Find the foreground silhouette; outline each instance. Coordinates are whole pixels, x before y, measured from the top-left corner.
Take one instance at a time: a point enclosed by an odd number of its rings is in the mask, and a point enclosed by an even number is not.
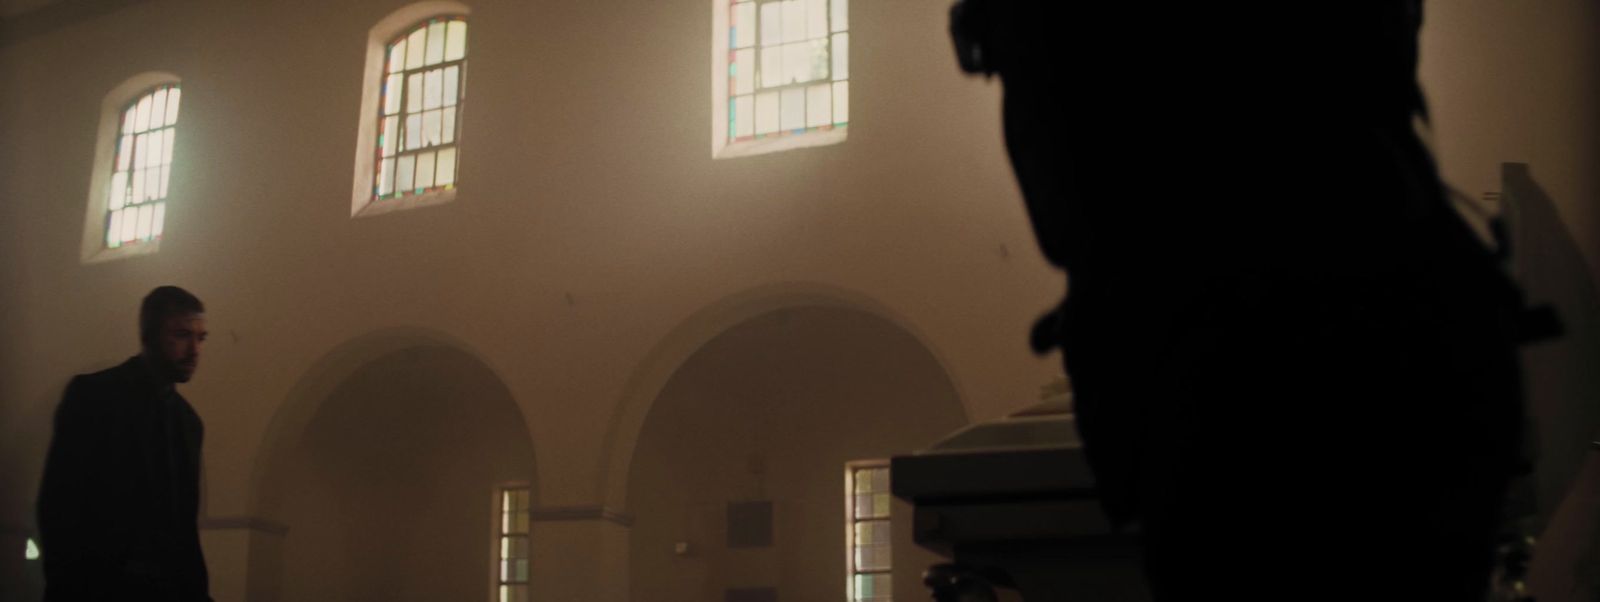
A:
[[[1140,528],[1151,591],[1158,600],[1236,598],[1313,599],[1483,600],[1509,480],[1530,470],[1521,452],[1523,421],[1515,346],[1524,336],[1520,295],[1447,201],[1430,153],[1413,130],[1426,111],[1415,76],[1421,1],[1143,4],[965,0],[951,14],[958,55],[968,71],[999,75],[1003,88],[1006,145],[1041,249],[1070,278],[1067,298],[1034,329],[1039,351],[1060,347],[1074,387],[1079,427],[1105,509],[1115,524]]]

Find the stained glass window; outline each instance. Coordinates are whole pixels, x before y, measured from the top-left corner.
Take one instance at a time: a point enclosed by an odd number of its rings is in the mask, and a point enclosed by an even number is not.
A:
[[[379,105],[372,199],[379,200],[454,188],[457,184],[461,107],[465,93],[467,22],[463,16],[434,17],[389,42],[386,49]]]
[[[499,547],[497,577],[498,602],[527,602],[529,598],[530,543],[529,538],[530,492],[527,486],[509,486],[500,488],[499,497],[500,518],[498,532]]]
[[[731,0],[727,6],[727,143],[733,143],[846,128],[848,121],[848,0]]]
[[[115,248],[160,239],[164,231],[165,203],[169,191],[176,125],[181,98],[180,87],[174,83],[159,86],[126,105],[120,115],[108,193],[105,238],[106,248]]]
[[[883,461],[866,462],[854,462],[847,465],[846,486],[846,504],[851,525],[848,544],[850,573],[849,598],[852,602],[887,601],[892,599],[889,468]]]

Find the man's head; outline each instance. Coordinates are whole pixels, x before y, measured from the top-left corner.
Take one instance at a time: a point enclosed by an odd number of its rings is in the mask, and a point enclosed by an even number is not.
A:
[[[203,305],[197,297],[177,286],[162,286],[151,291],[143,300],[140,313],[140,335],[143,354],[155,371],[158,378],[177,383],[188,382],[196,369],[201,348],[207,337]]]

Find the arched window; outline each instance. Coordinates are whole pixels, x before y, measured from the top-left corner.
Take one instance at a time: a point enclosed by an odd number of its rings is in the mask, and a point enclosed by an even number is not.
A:
[[[713,0],[714,29],[713,84],[713,157],[722,158],[842,142],[849,119],[848,0]]]
[[[159,239],[163,235],[166,206],[165,201],[170,187],[173,150],[182,91],[177,84],[165,84],[147,92],[126,106],[121,114],[107,206],[106,247],[112,248]]]
[[[356,184],[351,215],[367,215],[396,209],[451,200],[458,181],[460,127],[467,65],[468,23],[464,6],[451,2],[421,2],[396,11],[373,28],[369,36],[368,70],[358,145]]]
[[[91,262],[156,252],[165,231],[169,195],[174,189],[174,154],[182,94],[178,78],[172,74],[152,72],[130,78],[108,94],[102,104],[101,121],[85,219],[82,261]]]

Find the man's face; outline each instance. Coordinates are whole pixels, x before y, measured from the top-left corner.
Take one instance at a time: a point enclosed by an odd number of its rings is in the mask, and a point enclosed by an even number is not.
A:
[[[168,316],[162,325],[151,352],[165,376],[174,382],[184,383],[189,381],[197,367],[201,349],[207,337],[204,314],[188,313]]]

